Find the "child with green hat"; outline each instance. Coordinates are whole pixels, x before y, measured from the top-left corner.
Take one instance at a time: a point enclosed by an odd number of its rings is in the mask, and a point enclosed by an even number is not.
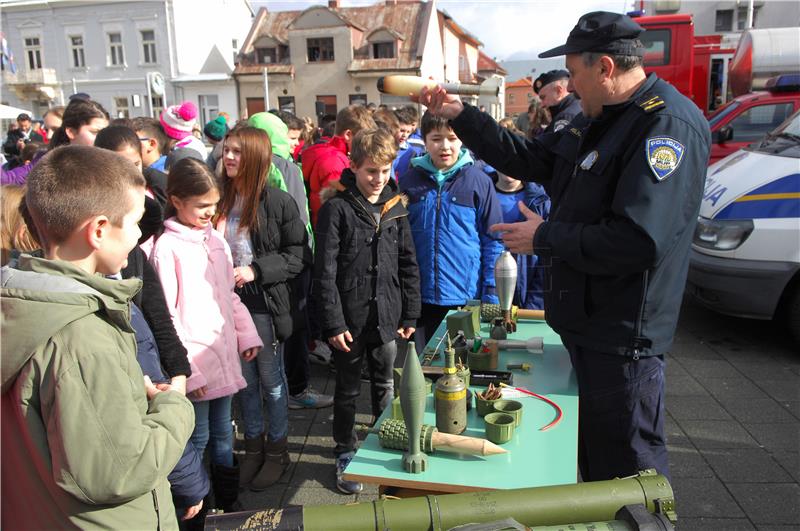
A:
[[[206,159],[206,164],[215,172],[216,166],[222,155],[222,142],[229,129],[227,123],[227,114],[221,113],[215,118],[207,122],[203,130],[204,133],[213,147],[211,152]]]

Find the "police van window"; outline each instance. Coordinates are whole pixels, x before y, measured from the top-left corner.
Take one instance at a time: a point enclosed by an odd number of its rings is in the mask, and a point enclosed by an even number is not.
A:
[[[731,121],[729,125],[733,131],[733,142],[753,142],[759,140],[787,119],[793,112],[793,102],[784,102],[786,103],[768,104],[753,107],[747,110]]]
[[[657,66],[669,64],[670,60],[671,36],[671,30],[667,29],[661,29],[657,30],[648,30],[639,36],[645,47],[644,62],[644,66]]]

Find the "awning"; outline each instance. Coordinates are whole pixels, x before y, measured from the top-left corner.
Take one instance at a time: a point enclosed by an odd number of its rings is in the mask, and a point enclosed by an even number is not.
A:
[[[32,111],[11,106],[0,104],[0,119],[16,119],[19,114],[25,113],[32,117],[33,117]]]

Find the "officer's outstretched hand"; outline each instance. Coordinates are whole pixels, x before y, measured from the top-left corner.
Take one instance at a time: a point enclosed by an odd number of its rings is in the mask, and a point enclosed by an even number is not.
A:
[[[429,89],[424,86],[418,95],[410,95],[410,99],[419,103],[427,107],[432,114],[449,119],[454,119],[463,111],[464,107],[459,95],[448,94],[440,85],[433,89]]]
[[[539,226],[544,222],[543,218],[525,206],[523,202],[519,200],[518,207],[520,211],[527,220],[515,223],[505,223],[492,225],[489,231],[496,232],[500,232],[504,244],[507,249],[513,253],[518,254],[524,254],[528,255],[533,254],[533,241],[534,235]]]

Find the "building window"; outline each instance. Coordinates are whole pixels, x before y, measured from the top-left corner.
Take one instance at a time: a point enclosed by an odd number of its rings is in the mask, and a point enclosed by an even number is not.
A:
[[[322,104],[323,110],[322,114],[326,114],[337,115],[337,104],[335,95],[316,95],[316,101]]]
[[[199,103],[201,120],[200,124],[204,124],[213,119],[216,118],[219,113],[219,99],[218,95],[199,95]]]
[[[373,54],[373,58],[379,59],[384,58],[394,58],[395,56],[394,49],[395,47],[393,42],[377,42],[372,44]]]
[[[85,67],[85,56],[83,40],[83,36],[69,36],[71,50],[72,66],[75,68],[81,68]]]
[[[281,111],[290,112],[288,113],[296,114],[296,110],[295,99],[293,96],[278,96],[278,106]]]
[[[238,55],[239,49],[238,39],[232,39],[231,44],[232,42],[233,59],[233,63],[238,65],[239,61]]]
[[[152,118],[159,118],[160,114],[164,109],[164,103],[163,96],[159,96],[153,95],[151,98]]]
[[[327,38],[315,38],[307,39],[307,58],[308,62],[334,61],[334,52],[333,37]]]
[[[733,26],[733,12],[732,8],[727,10],[717,10],[715,20],[715,31],[720,32],[724,32],[731,31]]]
[[[121,33],[108,33],[109,51],[109,65],[116,66],[120,66],[124,65],[124,53]]]
[[[157,62],[156,53],[156,49],[155,34],[154,30],[145,30],[141,31],[143,64],[154,64]]]
[[[515,103],[515,94],[510,92],[508,94],[508,100],[509,104],[511,104]]]
[[[361,105],[366,106],[368,102],[367,101],[367,94],[349,94],[349,104],[352,105],[356,104],[357,105]]]
[[[28,70],[37,70],[42,68],[42,57],[40,39],[39,37],[28,37],[24,39],[24,47]]]
[[[671,34],[671,30],[667,29],[652,29],[643,33],[640,37],[645,49],[643,61],[645,66],[653,66],[666,65],[670,63]]]
[[[118,118],[129,118],[130,116],[128,98],[126,97],[114,97],[115,117]]]
[[[737,30],[742,31],[746,29],[747,15],[748,7],[739,7],[737,10]],[[759,10],[760,9],[754,6],[753,17],[753,22],[752,27],[755,28],[757,24],[756,22]]]
[[[258,64],[270,64],[277,63],[278,59],[276,55],[276,47],[266,47],[264,48],[255,48],[256,57]]]

